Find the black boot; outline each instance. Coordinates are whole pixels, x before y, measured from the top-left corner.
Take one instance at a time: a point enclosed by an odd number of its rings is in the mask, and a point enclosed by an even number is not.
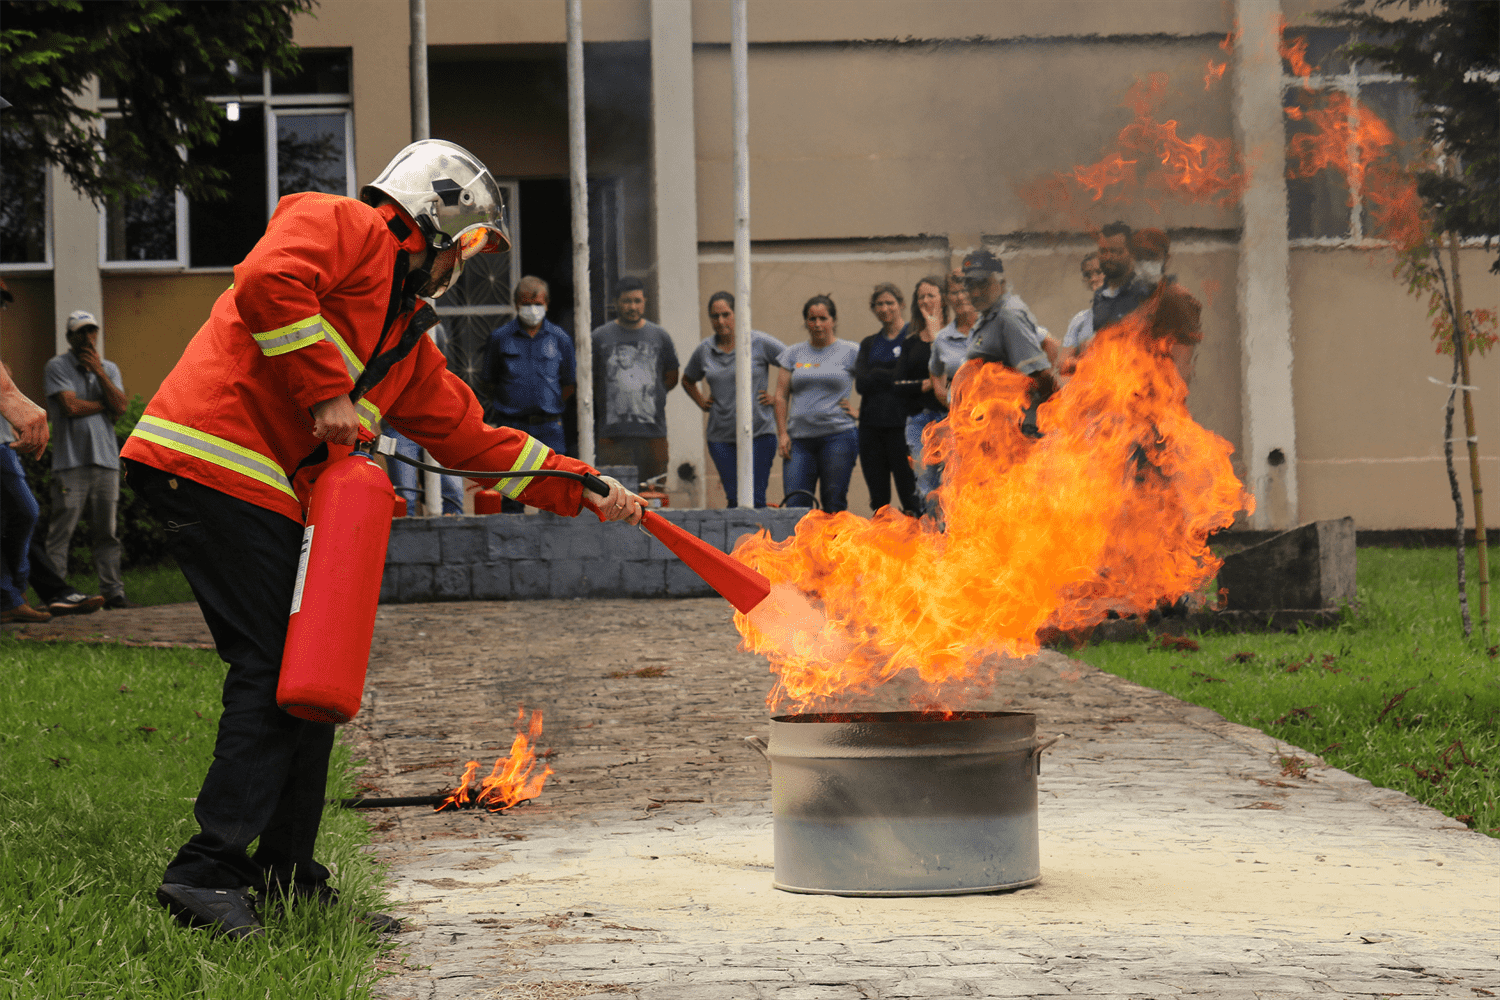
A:
[[[255,913],[252,894],[243,889],[225,889],[201,888],[165,882],[157,891],[157,899],[180,923],[190,927],[206,927],[215,935],[222,934],[231,938],[242,939],[264,936],[264,929]]]

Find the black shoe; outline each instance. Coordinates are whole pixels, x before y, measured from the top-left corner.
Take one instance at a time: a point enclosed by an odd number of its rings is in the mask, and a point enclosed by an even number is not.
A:
[[[107,610],[135,608],[142,606],[126,599],[124,595],[118,595],[107,599],[103,603],[103,608]]]
[[[264,930],[254,911],[252,894],[242,889],[220,889],[192,887],[180,884],[163,883],[157,891],[157,899],[180,923],[190,927],[206,927],[216,935],[221,934],[237,940],[264,936]]]
[[[62,597],[49,603],[46,610],[54,616],[91,613],[106,605],[106,599],[101,595],[88,596],[75,592],[70,592]]]
[[[340,905],[339,891],[324,882],[295,881],[289,893],[284,883],[274,882],[268,884],[265,893],[261,896],[262,906],[277,909],[310,903],[323,907],[331,908]],[[392,916],[371,911],[367,911],[359,917],[359,921],[379,933],[400,933],[403,928],[402,921]]]

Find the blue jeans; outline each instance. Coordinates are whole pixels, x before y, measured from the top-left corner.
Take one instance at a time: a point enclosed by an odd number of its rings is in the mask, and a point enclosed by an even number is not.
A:
[[[561,417],[551,423],[537,424],[530,424],[517,420],[508,420],[502,416],[497,426],[509,427],[520,430],[536,439],[559,455],[565,455],[565,432]],[[520,501],[504,498],[501,503],[501,513],[525,513],[525,504]]]
[[[847,431],[814,438],[793,438],[790,458],[785,462],[783,470],[784,492],[788,496],[797,491],[812,492],[817,486],[820,505],[825,512],[846,511],[848,487],[859,452],[859,435],[856,428]]]
[[[418,470],[401,462],[392,461],[387,464],[396,494],[406,500],[408,511],[415,512],[417,502],[423,498]],[[463,514],[463,482],[461,477],[451,476],[441,476],[442,513],[447,514]],[[388,426],[387,431],[396,439],[396,452],[413,459],[421,460],[422,447]]]
[[[922,513],[931,513],[936,503],[930,496],[937,488],[941,480],[942,464],[928,465],[922,461],[922,433],[928,425],[946,418],[947,413],[928,409],[908,417],[905,431],[907,445],[912,459],[916,480],[917,495],[922,505]]]
[[[753,503],[756,508],[766,507],[766,493],[770,471],[777,449],[777,439],[775,434],[758,435],[752,439],[753,485]],[[737,445],[733,442],[719,442],[709,441],[706,446],[721,478],[728,500],[728,507],[737,507]]]
[[[0,526],[0,610],[10,610],[24,604],[30,569],[28,552],[32,534],[39,516],[39,507],[27,484],[19,456],[8,444],[0,444],[0,517],[4,518]]]

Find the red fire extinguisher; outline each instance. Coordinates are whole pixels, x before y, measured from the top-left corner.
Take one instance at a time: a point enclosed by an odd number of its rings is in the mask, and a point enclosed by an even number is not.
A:
[[[357,451],[327,467],[314,485],[295,586],[277,693],[278,706],[293,715],[310,721],[344,723],[358,712],[369,657],[382,575],[396,497],[388,476],[367,454]]]

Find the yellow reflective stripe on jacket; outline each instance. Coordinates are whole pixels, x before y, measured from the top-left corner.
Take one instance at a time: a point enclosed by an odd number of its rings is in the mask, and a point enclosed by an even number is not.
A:
[[[248,477],[277,489],[296,500],[296,494],[288,478],[280,466],[270,458],[238,444],[205,432],[154,416],[142,416],[132,434],[158,445],[202,460]]]
[[[319,313],[284,327],[261,333],[251,333],[264,355],[268,357],[278,356],[310,345],[324,339],[326,327]]]
[[[533,471],[543,468],[549,448],[536,439],[528,435],[524,446],[509,471],[515,472],[526,471]],[[505,496],[511,499],[518,499],[521,493],[533,482],[535,477],[527,477],[500,479],[496,488]]]
[[[382,416],[382,412],[379,407],[372,403],[367,398],[361,397],[356,404],[357,413],[361,426],[378,434]]]
[[[344,339],[330,325],[325,323],[324,327],[326,338],[335,344],[343,357],[346,369],[352,381],[356,381],[364,369],[363,365]]]
[[[272,357],[291,352],[325,340],[334,344],[339,350],[351,380],[356,380],[364,369],[362,362],[344,339],[318,313],[311,317],[272,331],[251,334],[266,357]]]

